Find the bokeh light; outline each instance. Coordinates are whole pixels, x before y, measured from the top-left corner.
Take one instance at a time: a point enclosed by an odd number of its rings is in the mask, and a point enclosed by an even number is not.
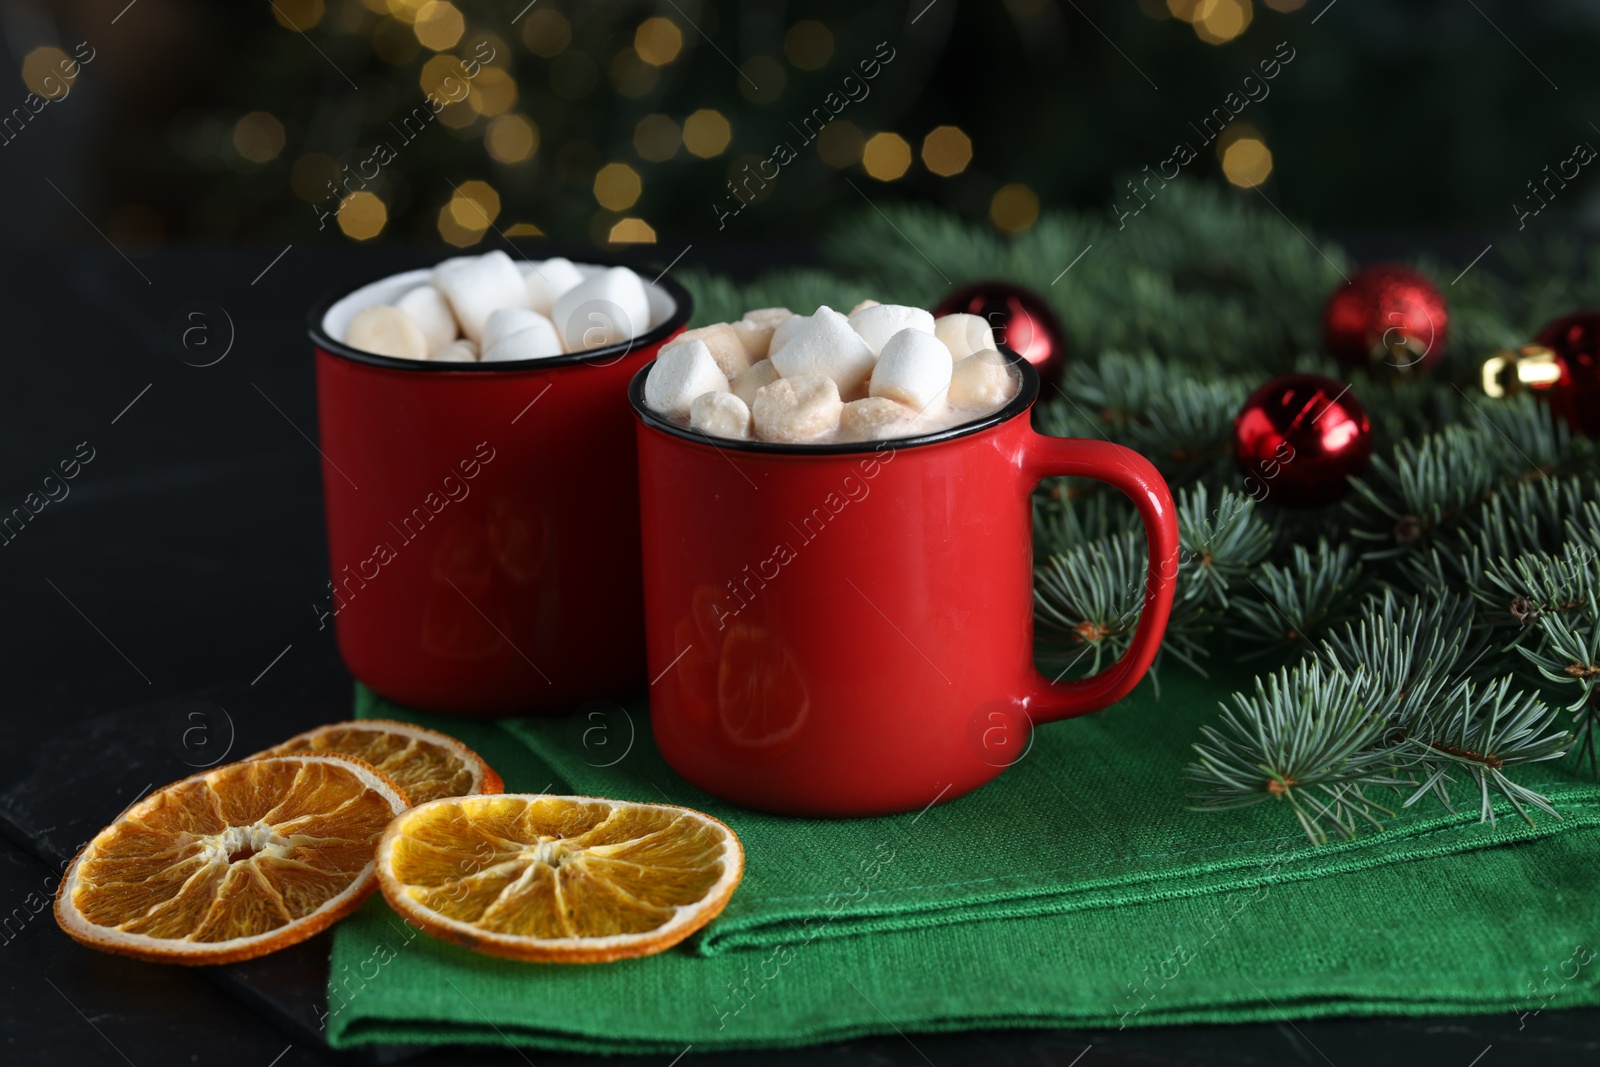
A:
[[[473,111],[482,116],[500,115],[510,110],[519,98],[516,81],[506,71],[493,67],[482,67],[470,84],[468,101]]]
[[[408,24],[415,22],[421,10],[428,4],[431,0],[386,0],[387,12],[395,18]]]
[[[616,244],[656,244],[657,236],[655,230],[643,219],[632,217],[618,220],[609,231],[609,242]]]
[[[1211,44],[1224,44],[1240,36],[1249,25],[1253,15],[1250,0],[1200,0],[1192,12],[1192,25],[1199,39]]]
[[[820,69],[827,64],[832,57],[835,46],[833,32],[822,22],[808,19],[798,22],[790,28],[785,38],[784,53],[789,62],[798,69],[812,71]]]
[[[658,67],[645,63],[634,49],[626,48],[616,54],[609,65],[610,78],[618,94],[624,97],[634,99],[648,95],[659,84],[660,72]]]
[[[514,164],[524,162],[535,154],[539,145],[539,131],[537,125],[523,115],[513,113],[499,116],[490,123],[485,134],[485,147],[491,157],[499,163]]]
[[[523,20],[522,37],[524,44],[533,54],[546,58],[552,58],[564,52],[571,40],[571,26],[564,14],[557,10],[546,8],[530,12]]]
[[[972,160],[972,144],[968,135],[958,127],[945,125],[934,128],[924,139],[921,152],[923,162],[930,172],[940,176],[948,177],[961,173]]]
[[[452,217],[462,227],[484,229],[490,227],[500,213],[501,205],[499,194],[486,182],[479,180],[470,180],[461,183],[455,189],[451,200],[447,206]]]
[[[671,63],[679,56],[683,46],[683,35],[675,23],[664,17],[652,17],[641,23],[636,29],[634,37],[634,49],[645,63],[658,67]]]
[[[1037,220],[1039,213],[1039,200],[1033,190],[1025,184],[1012,183],[1003,186],[994,194],[990,204],[990,218],[994,225],[1003,232],[1015,234],[1030,228]]]
[[[909,168],[912,156],[909,143],[899,135],[891,132],[879,132],[868,139],[863,149],[862,162],[868,175],[880,181],[893,181],[904,175]]]
[[[483,65],[509,70],[515,65],[511,47],[505,40],[495,34],[475,30],[472,35],[470,51],[474,58]]]
[[[447,0],[430,0],[417,13],[413,28],[419,43],[435,52],[442,52],[455,46],[465,31],[465,20],[460,10]]]
[[[635,205],[642,191],[642,183],[638,172],[625,163],[612,162],[602,167],[596,174],[593,186],[594,196],[599,204],[609,210],[619,212]]]
[[[241,157],[253,163],[266,163],[277,157],[284,147],[286,138],[284,127],[278,119],[267,112],[255,111],[242,116],[235,125],[232,138],[234,147]]]
[[[442,239],[450,245],[460,248],[468,247],[480,241],[487,232],[487,227],[483,226],[480,217],[478,226],[472,227],[463,226],[458,222],[452,209],[453,202],[440,208],[437,220],[437,228]]]
[[[712,158],[724,152],[731,140],[732,132],[728,120],[718,111],[711,109],[701,109],[689,115],[683,123],[683,142],[686,149],[692,154],[701,158]]]
[[[359,241],[369,240],[379,235],[387,224],[387,208],[383,201],[372,192],[363,190],[350,193],[341,201],[337,216],[339,228],[346,236]]]
[[[423,93],[437,95],[441,100],[452,101],[464,99],[464,92],[469,84],[459,61],[454,55],[442,54],[431,58],[424,63],[419,73],[418,84]]]
[[[1252,188],[1265,182],[1271,173],[1273,164],[1271,152],[1258,132],[1247,124],[1236,124],[1218,142],[1217,150],[1224,174],[1229,182],[1242,188]]]
[[[634,148],[641,158],[651,162],[663,162],[674,157],[682,144],[682,132],[677,123],[668,116],[660,114],[646,115],[636,124],[633,140]]]
[[[315,28],[321,21],[325,12],[324,0],[275,0],[272,6],[274,19],[284,28],[303,32]]]
[[[852,166],[861,160],[866,139],[861,130],[849,120],[836,119],[823,128],[816,140],[818,156],[829,166],[839,168]]]
[[[29,90],[40,97],[48,99],[60,99],[70,91],[70,85],[62,73],[62,64],[67,64],[65,69],[74,71],[76,64],[63,51],[52,46],[41,46],[28,53],[22,65],[22,79]]]

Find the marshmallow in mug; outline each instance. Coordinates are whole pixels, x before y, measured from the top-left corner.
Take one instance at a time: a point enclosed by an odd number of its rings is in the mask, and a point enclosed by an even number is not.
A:
[[[1021,378],[996,349],[987,322],[970,314],[935,318],[923,309],[863,300],[847,317],[824,305],[807,317],[779,307],[748,312],[739,322],[707,325],[684,333],[667,345],[645,379],[644,405],[670,420],[713,437],[809,444],[897,439],[952,428],[993,413],[1017,394]]]
[[[520,266],[501,250],[480,255],[455,257],[435,265],[428,282],[405,292],[391,304],[365,307],[352,318],[343,340],[352,347],[388,357],[437,362],[498,362],[552,357],[618,343],[645,333],[652,325],[647,291],[638,276],[627,268],[604,268],[587,273],[567,259],[557,257]]]

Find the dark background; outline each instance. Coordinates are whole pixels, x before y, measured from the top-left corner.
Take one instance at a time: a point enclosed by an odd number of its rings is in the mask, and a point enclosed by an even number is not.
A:
[[[347,164],[355,174],[383,142],[396,154],[361,191],[373,195],[348,216],[364,239],[469,245],[494,238],[483,217],[514,238],[542,233],[569,243],[606,243],[619,220],[640,219],[662,244],[711,237],[728,181],[788,137],[798,155],[736,221],[739,240],[811,236],[837,215],[862,209],[861,196],[919,198],[1012,229],[1027,226],[1033,203],[1107,209],[1129,175],[1157,168],[1182,138],[1199,151],[1185,173],[1224,182],[1217,144],[1206,145],[1191,131],[1285,42],[1294,58],[1241,111],[1223,142],[1253,137],[1272,153],[1263,191],[1295,218],[1336,232],[1516,229],[1520,201],[1583,140],[1600,146],[1600,89],[1590,71],[1600,38],[1600,5],[1586,0],[1024,0],[784,3],[779,0],[543,1],[285,0],[223,3],[179,0],[7,0],[0,21],[8,65],[35,64],[0,97],[0,111],[22,107],[29,88],[55,101],[0,137],[0,186],[11,239],[96,239],[91,224],[132,255],[169,243],[350,241],[313,208]],[[792,131],[882,41],[895,51],[861,100],[847,104],[828,138],[806,147]],[[409,141],[397,129],[453,63],[482,47],[493,69]],[[1587,169],[1555,194],[1537,223],[1552,230],[1595,219],[1600,210]],[[970,161],[947,147],[923,159],[929,132],[948,125],[970,141]],[[94,54],[71,81],[47,75],[84,41]],[[876,168],[859,162],[863,143],[878,135]]]

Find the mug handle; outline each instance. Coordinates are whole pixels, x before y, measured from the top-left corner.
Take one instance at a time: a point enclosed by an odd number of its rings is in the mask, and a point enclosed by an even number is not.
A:
[[[1028,494],[1044,476],[1085,477],[1108,483],[1135,503],[1145,528],[1149,560],[1145,597],[1134,639],[1118,661],[1092,677],[1057,683],[1034,671],[1026,708],[1035,724],[1096,712],[1122,699],[1135,688],[1155,658],[1171,614],[1175,594],[1179,555],[1179,538],[1175,504],[1165,480],[1148,460],[1130,449],[1107,442],[1040,435],[1030,428],[1024,441],[1022,469]]]

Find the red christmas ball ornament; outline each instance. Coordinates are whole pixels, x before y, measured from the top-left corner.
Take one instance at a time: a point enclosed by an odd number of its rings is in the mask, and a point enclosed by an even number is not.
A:
[[[1057,317],[1042,297],[1026,288],[1003,282],[987,282],[968,286],[951,293],[935,309],[934,316],[963,313],[976,315],[985,319],[991,326],[997,343],[1017,352],[1038,371],[1044,388],[1048,389],[1055,384],[1064,368],[1066,357],[1064,333]]]
[[[1324,343],[1328,351],[1346,371],[1380,364],[1402,370],[1421,370],[1433,366],[1442,356],[1448,334],[1448,310],[1444,297],[1424,274],[1397,264],[1379,264],[1360,269],[1330,297],[1323,314]]]
[[[1544,391],[1554,411],[1564,419],[1573,430],[1592,438],[1600,438],[1600,312],[1582,311],[1556,320],[1543,327],[1536,336],[1533,344],[1550,350],[1554,355],[1559,372],[1555,382]]]
[[[1365,469],[1372,450],[1371,425],[1366,410],[1344,382],[1314,374],[1289,374],[1271,380],[1247,398],[1234,423],[1235,458],[1245,477],[1245,490],[1255,499],[1298,509],[1321,506],[1340,498],[1348,489],[1347,479]]]

